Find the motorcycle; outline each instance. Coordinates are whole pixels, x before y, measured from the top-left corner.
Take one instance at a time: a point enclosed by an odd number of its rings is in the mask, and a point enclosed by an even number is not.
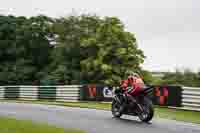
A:
[[[127,115],[138,116],[141,121],[143,122],[147,122],[151,121],[154,115],[154,108],[151,99],[149,95],[153,90],[153,87],[144,87],[146,88],[142,88],[141,91],[138,92],[136,96],[132,97],[136,100],[133,103],[133,101],[129,99],[128,100],[126,95],[123,91],[123,89],[115,89],[113,93],[112,108],[111,110],[114,117],[119,118],[124,114]],[[127,104],[121,113],[120,109],[122,105],[122,102],[124,102]]]

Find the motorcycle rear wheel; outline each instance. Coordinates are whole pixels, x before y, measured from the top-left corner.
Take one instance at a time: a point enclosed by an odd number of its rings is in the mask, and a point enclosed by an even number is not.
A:
[[[145,97],[142,105],[141,105],[144,111],[138,115],[139,119],[143,122],[147,122],[151,121],[154,115],[154,108],[152,103],[150,99],[146,98]]]

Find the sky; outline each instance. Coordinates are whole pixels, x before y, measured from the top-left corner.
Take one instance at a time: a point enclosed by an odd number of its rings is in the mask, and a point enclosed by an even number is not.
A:
[[[173,71],[177,68],[183,69],[188,68],[194,71],[200,70],[200,4],[200,0],[97,0],[28,0],[1,0],[0,9],[0,14],[6,15],[10,14],[20,16],[33,16],[41,14],[46,15],[53,17],[60,17],[68,15],[72,13],[72,11],[76,12],[77,14],[86,13],[96,14],[100,16],[115,16],[121,19],[125,26],[127,31],[134,33],[137,39],[139,48],[143,50],[145,55],[147,57],[142,67],[147,70],[154,71]]]

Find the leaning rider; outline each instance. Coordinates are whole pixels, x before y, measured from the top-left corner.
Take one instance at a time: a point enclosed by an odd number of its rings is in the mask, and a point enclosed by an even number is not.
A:
[[[124,100],[122,103],[122,105],[120,109],[120,112],[124,112],[123,111],[127,103],[127,100],[132,102],[135,103],[135,101],[134,96],[138,94],[137,93],[141,90],[141,88],[145,86],[145,85],[142,79],[137,73],[130,71],[127,72],[128,77],[127,79],[122,81],[121,83],[121,87],[124,93],[125,102]]]

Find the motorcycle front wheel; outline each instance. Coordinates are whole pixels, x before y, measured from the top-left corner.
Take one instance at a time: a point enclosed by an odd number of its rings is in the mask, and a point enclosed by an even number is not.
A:
[[[115,118],[119,118],[123,115],[122,114],[120,111],[120,106],[121,106],[115,99],[114,101],[113,99],[111,108],[112,114]]]

